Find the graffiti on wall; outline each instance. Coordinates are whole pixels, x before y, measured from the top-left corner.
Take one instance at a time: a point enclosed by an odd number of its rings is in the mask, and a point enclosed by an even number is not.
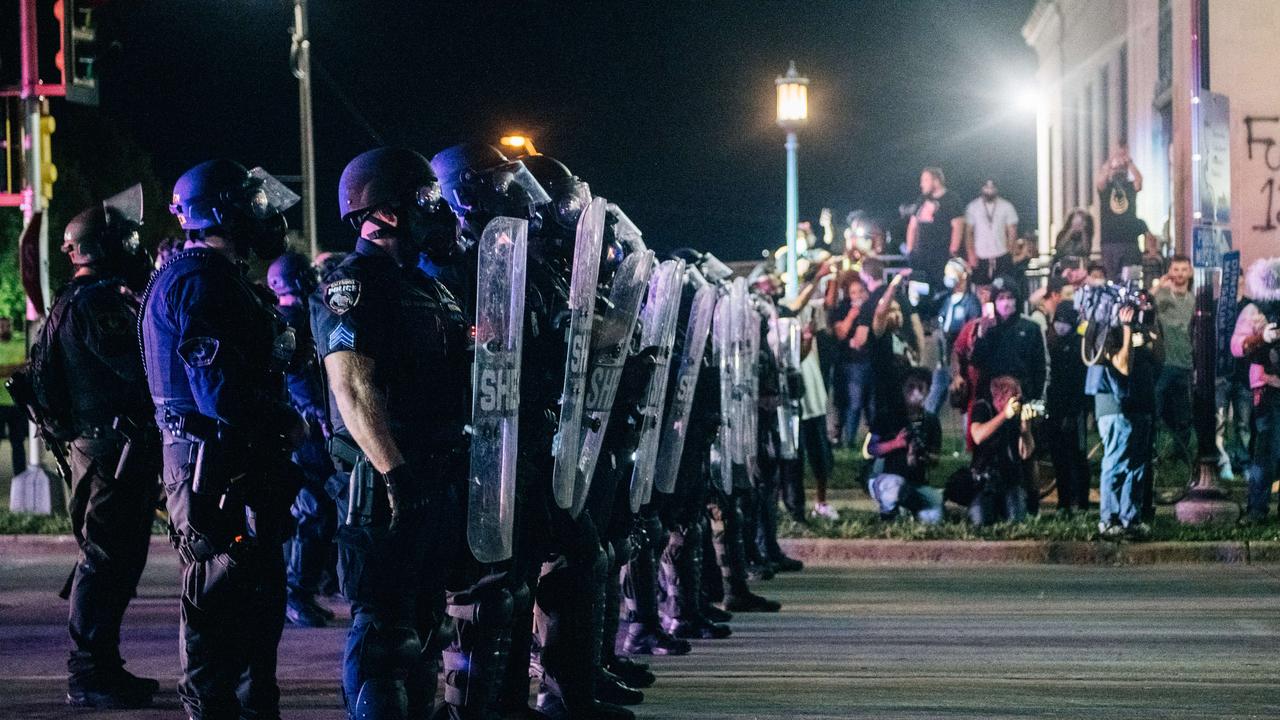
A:
[[[1280,228],[1280,157],[1280,116],[1246,116],[1244,122],[1246,131],[1247,159],[1251,162],[1261,162],[1271,174],[1262,184],[1259,190],[1264,196],[1263,206],[1265,211],[1260,223],[1252,226],[1253,230],[1263,232],[1273,232]]]

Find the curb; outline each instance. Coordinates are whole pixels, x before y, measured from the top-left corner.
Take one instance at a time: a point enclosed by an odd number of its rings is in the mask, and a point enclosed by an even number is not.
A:
[[[779,544],[789,556],[815,566],[840,566],[878,564],[927,564],[970,565],[993,564],[1142,565],[1200,563],[1249,564],[1280,563],[1280,541],[1156,542],[1152,543],[1061,541],[949,541],[859,540],[821,539],[780,539]],[[0,559],[48,556],[73,556],[79,551],[71,535],[0,535]],[[168,538],[157,535],[151,538],[152,552],[171,550]]]
[[[832,566],[871,564],[1062,564],[1085,565],[1144,565],[1190,563],[1280,563],[1280,542],[1269,541],[1179,542],[1132,543],[1067,541],[907,541],[885,540],[787,539],[780,539],[779,543],[787,554],[808,564]]]
[[[63,556],[72,558],[78,553],[79,549],[74,537],[70,535],[12,534],[8,535],[0,535],[0,559],[15,558],[30,558],[52,556]],[[166,535],[152,535],[150,541],[150,552],[173,551]]]

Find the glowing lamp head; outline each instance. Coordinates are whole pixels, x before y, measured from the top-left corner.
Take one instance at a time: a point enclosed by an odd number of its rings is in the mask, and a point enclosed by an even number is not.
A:
[[[518,134],[502,136],[499,141],[500,145],[513,150],[513,154],[534,155],[538,154],[534,146],[530,137]]]
[[[809,80],[799,75],[796,69],[794,61],[791,61],[786,75],[778,77],[775,82],[777,91],[777,122],[780,127],[788,130],[797,128],[806,124],[808,117],[807,88]]]

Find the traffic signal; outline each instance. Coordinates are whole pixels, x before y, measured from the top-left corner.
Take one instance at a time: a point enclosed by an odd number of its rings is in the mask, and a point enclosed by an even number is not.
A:
[[[103,4],[102,0],[55,0],[54,13],[62,29],[61,47],[56,61],[62,73],[66,99],[70,102],[87,105],[98,105],[98,78],[96,70],[97,52],[97,31],[94,19],[94,9]]]
[[[58,176],[57,169],[53,162],[51,144],[51,137],[56,128],[56,122],[53,116],[44,113],[40,119],[39,129],[40,155],[41,159],[40,170],[40,191],[46,202],[52,197],[53,185],[56,181]]]

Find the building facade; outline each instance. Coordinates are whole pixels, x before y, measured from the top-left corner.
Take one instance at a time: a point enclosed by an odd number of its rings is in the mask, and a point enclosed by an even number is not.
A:
[[[1122,139],[1145,180],[1138,198],[1138,214],[1171,252],[1190,252],[1191,227],[1201,220],[1192,206],[1192,188],[1203,165],[1193,139],[1200,88],[1225,96],[1229,104],[1230,230],[1245,264],[1258,257],[1280,254],[1280,83],[1275,80],[1276,59],[1280,59],[1280,0],[1039,0],[1023,28],[1023,37],[1038,54],[1037,166],[1040,250],[1047,253],[1070,210],[1079,206],[1098,216],[1094,174]]]

